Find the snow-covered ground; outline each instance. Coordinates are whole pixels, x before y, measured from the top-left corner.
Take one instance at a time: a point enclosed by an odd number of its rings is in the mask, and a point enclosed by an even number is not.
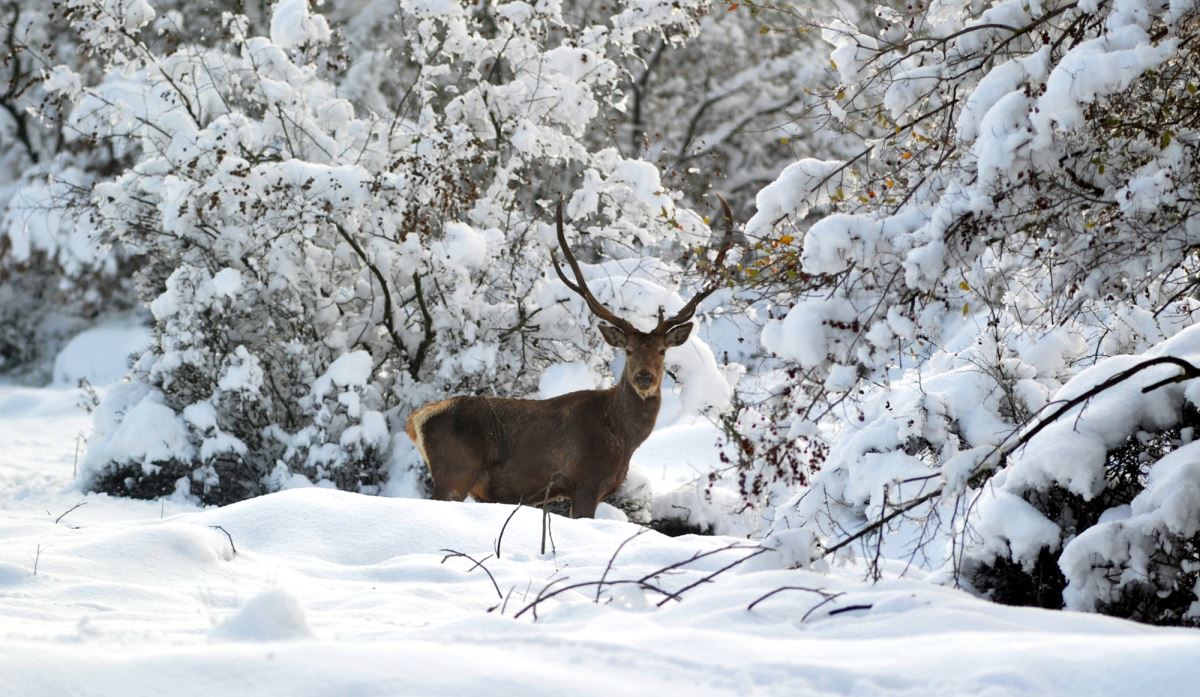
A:
[[[0,386],[0,695],[459,695],[466,694],[629,695],[654,694],[1187,695],[1200,683],[1200,631],[1153,628],[1099,616],[997,606],[911,577],[869,585],[853,564],[817,572],[785,569],[783,555],[769,551],[704,583],[700,581],[759,549],[745,539],[692,536],[672,539],[619,521],[552,519],[552,549],[542,555],[542,515],[532,510],[505,506],[371,497],[318,488],[293,490],[207,511],[178,501],[135,501],[81,493],[72,485],[78,447],[91,427],[77,388]],[[656,489],[687,483],[711,462],[712,425],[686,418],[665,423],[638,454],[638,467]],[[562,591],[531,608],[539,595]],[[654,589],[622,583],[642,579]]]

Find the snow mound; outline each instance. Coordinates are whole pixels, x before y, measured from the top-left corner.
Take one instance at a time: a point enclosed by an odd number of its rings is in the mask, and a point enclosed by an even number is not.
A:
[[[253,597],[235,613],[210,633],[210,638],[218,640],[249,641],[280,641],[308,638],[314,635],[308,625],[304,610],[300,602],[295,596],[283,589],[273,589],[261,593]]]
[[[18,466],[0,457],[0,693],[17,695],[102,694],[141,696],[243,693],[258,695],[457,695],[493,692],[545,695],[669,694],[688,684],[690,694],[883,694],[961,695],[1174,694],[1200,679],[1200,635],[1089,615],[997,606],[957,591],[906,578],[863,583],[863,569],[850,563],[822,571],[796,567],[812,557],[814,537],[804,531],[776,530],[769,552],[742,538],[691,536],[671,538],[614,520],[574,521],[550,515],[546,553],[541,551],[543,515],[535,509],[498,505],[391,499],[317,488],[289,490],[221,508],[202,509],[177,501],[137,501],[92,494],[57,524],[54,519],[78,501],[79,491],[63,493],[71,479],[71,443],[59,436],[73,422],[45,407],[42,417],[0,419],[0,438],[17,445]],[[53,478],[41,487],[8,485],[11,478],[29,479],[25,470]],[[679,444],[697,440],[697,430],[671,428]],[[686,451],[677,450],[671,466],[686,469]],[[596,591],[599,579],[622,582]]]
[[[16,564],[4,562],[0,562],[0,588],[18,585],[27,582],[31,577],[31,571]]]
[[[197,514],[194,520],[204,525],[218,526],[230,532],[238,549],[290,558],[308,557],[338,564],[359,565],[383,564],[411,553],[439,554],[444,548],[489,547],[514,507],[500,504],[449,505],[445,502],[377,497],[320,488],[298,488],[267,495]],[[597,521],[591,524],[561,521],[553,531],[558,545],[565,548],[606,544],[614,532],[628,530],[630,535],[636,528],[614,521]],[[542,518],[539,510],[526,507],[516,513],[505,528],[504,545],[518,545],[528,553],[540,545]]]
[[[151,338],[149,328],[135,318],[125,318],[105,323],[77,334],[64,346],[55,359],[52,381],[54,385],[73,386],[83,379],[98,387],[120,381],[129,368],[129,357],[142,351],[149,345]]]

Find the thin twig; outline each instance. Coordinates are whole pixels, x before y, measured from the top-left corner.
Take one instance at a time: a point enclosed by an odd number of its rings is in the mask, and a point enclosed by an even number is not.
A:
[[[869,610],[873,608],[873,604],[856,604],[834,609],[829,612],[827,616],[833,616],[852,611],[863,610]]]
[[[543,557],[546,553],[546,546],[547,536],[550,539],[552,552],[556,554],[556,548],[553,540],[548,508],[549,498],[550,492],[553,485],[554,479],[552,478],[545,491],[542,507],[542,531],[540,553]]]
[[[533,602],[528,605],[515,615],[514,619],[518,617],[527,609],[532,609],[533,617],[534,621],[538,620],[537,607],[549,589],[557,584],[567,582],[570,578],[565,576],[560,578],[549,581],[538,593]]]
[[[781,586],[761,596],[747,605],[747,611],[752,611],[755,606],[768,599],[782,592],[795,590],[798,591],[808,592],[820,595],[824,598],[841,596],[843,593],[831,593],[822,589],[800,586]]]
[[[670,599],[679,600],[679,596],[685,592],[695,587],[708,582],[717,576],[755,557],[765,553],[775,551],[773,548],[762,547],[724,566],[692,583],[687,585],[675,592],[675,594],[660,601],[656,606],[660,607]]]
[[[237,551],[232,536],[223,526],[217,525],[209,525],[210,528],[217,530],[225,534],[230,544],[233,554],[236,555]]]
[[[800,622],[802,623],[806,622],[813,613],[820,608],[836,600],[837,597],[843,595],[843,593],[839,593],[826,597],[825,597],[819,602],[807,610],[801,617]]]
[[[515,515],[521,508],[522,504],[518,503],[506,519],[494,544],[494,551],[496,559],[499,560],[501,556],[501,542],[507,527],[509,523]]]
[[[644,533],[648,531],[648,528],[642,528],[633,535],[621,542],[611,556],[602,575],[596,591],[595,602],[599,602],[602,589],[608,574],[611,570],[616,558],[625,545]]]
[[[458,551],[444,548],[438,551],[447,552],[440,563],[444,564],[448,559],[460,557],[468,559],[475,564],[467,570],[468,574],[476,568],[482,569],[487,575],[491,581],[499,598],[503,599],[504,597],[494,576],[487,568],[483,562],[487,560],[491,555],[486,556],[481,559],[477,560],[469,555]]]
[[[735,543],[713,550],[693,554],[690,558],[668,565],[636,579],[608,580],[608,568],[599,581],[586,581],[558,587],[551,591],[556,585],[567,580],[566,577],[552,581],[545,586],[534,599],[514,615],[514,619],[532,610],[534,620],[538,620],[537,607],[543,602],[568,591],[582,588],[597,587],[597,598],[602,588],[620,585],[631,585],[660,594],[664,598],[657,604],[658,608],[670,600],[681,601],[683,593],[702,584],[758,555],[775,550],[754,545],[743,545]],[[733,549],[750,549],[754,551],[722,567],[698,580],[672,592],[650,582],[650,579],[708,556]],[[626,543],[638,536],[634,535],[626,540],[618,547],[617,552]],[[617,555],[614,551],[609,567]]]
[[[72,478],[76,479],[78,475],[78,464],[79,456],[83,434],[79,433],[76,438],[76,445],[73,462]]]
[[[70,508],[55,519],[54,523],[57,524],[65,517],[72,512],[85,505],[89,502],[83,501]]]
[[[500,608],[500,614],[504,615],[509,600],[512,595],[515,588],[510,586],[509,590],[505,595]],[[488,610],[490,612],[496,608],[494,607]]]
[[[724,551],[740,549],[768,549],[758,547],[758,545],[753,545],[734,543],[715,549],[704,552],[694,553],[690,558],[680,561],[659,569],[644,576],[638,580],[646,581],[661,574],[686,565],[703,558],[717,554]]]
[[[518,618],[526,612],[533,609],[535,621],[537,619],[536,610],[537,605],[567,591],[601,584],[601,581],[586,581],[559,587],[552,592],[544,593],[545,589],[531,602],[514,615],[514,619]],[[608,581],[602,583],[607,586],[628,585],[634,585],[640,588],[653,591],[665,596],[664,600],[671,599],[680,600],[677,593],[673,593],[653,584],[640,580],[625,579]],[[546,588],[567,579],[563,578],[548,584]]]
[[[822,589],[800,586],[782,586],[767,593],[751,602],[747,607],[747,611],[753,610],[756,605],[782,592],[792,590],[813,593],[821,596],[822,600],[807,610],[799,621],[804,622],[817,610],[845,595],[845,592],[830,592]],[[856,604],[830,610],[827,616],[833,616],[851,611],[871,609],[873,604]]]
[[[885,529],[881,527],[876,537],[876,541],[873,559],[870,563],[869,567],[874,581],[878,581],[881,577],[882,573],[880,567],[880,563],[882,555],[882,548]],[[886,482],[883,486],[883,498],[880,512],[881,518],[887,508],[889,493],[889,487]]]

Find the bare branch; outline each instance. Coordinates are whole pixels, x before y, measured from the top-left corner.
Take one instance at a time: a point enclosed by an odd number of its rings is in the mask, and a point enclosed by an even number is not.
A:
[[[233,554],[237,555],[237,550],[235,545],[231,534],[223,527],[219,525],[211,525],[207,527],[217,530],[225,534],[230,544]]]
[[[77,504],[64,512],[55,519],[54,523],[57,524],[70,513],[87,504],[87,501],[84,501]]]
[[[491,572],[487,568],[484,563],[491,555],[486,556],[478,560],[468,554],[454,550],[442,548],[440,551],[447,553],[440,563],[444,564],[448,559],[461,557],[470,560],[475,564],[467,570],[468,574],[476,568],[482,569],[491,581],[497,594],[498,598],[503,600],[504,596],[500,590],[497,581]]]

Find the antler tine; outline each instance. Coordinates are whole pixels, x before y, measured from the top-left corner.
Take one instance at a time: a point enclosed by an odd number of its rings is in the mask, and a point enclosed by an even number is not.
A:
[[[655,332],[664,332],[676,325],[689,321],[694,315],[700,303],[719,288],[721,284],[720,273],[727,253],[732,244],[734,232],[733,214],[726,200],[719,194],[715,194],[721,203],[723,215],[726,222],[726,231],[712,267],[716,271],[714,280],[707,286],[699,292],[677,313],[667,320],[660,319]]]
[[[588,287],[578,263],[570,249],[565,237],[563,218],[562,202],[561,197],[556,208],[556,222],[558,243],[575,278],[574,284],[566,276],[559,265],[555,252],[551,249],[551,258],[556,272],[562,282],[571,290],[582,297],[594,315],[627,333],[637,333],[636,329],[630,322],[618,317],[595,298]]]

